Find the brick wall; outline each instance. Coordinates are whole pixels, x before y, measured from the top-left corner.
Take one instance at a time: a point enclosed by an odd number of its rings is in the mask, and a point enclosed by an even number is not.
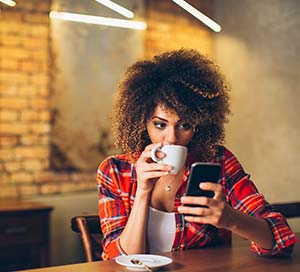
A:
[[[48,16],[52,0],[19,0],[14,8],[1,4],[0,23],[0,187],[0,198],[9,197],[15,197],[19,198],[33,195],[52,194],[81,191],[95,190],[95,172],[58,172],[51,170],[50,164],[51,122],[51,110],[50,106],[51,88],[50,82],[51,60],[49,21]],[[208,55],[212,55],[212,41],[211,32],[197,20],[170,1],[162,0],[146,0],[146,19],[149,27],[145,32],[145,40],[146,56],[149,57],[166,50],[183,47],[196,48]],[[195,1],[189,1],[207,14],[211,13],[211,1]]]
[[[14,9],[1,4],[0,25],[1,40],[0,95],[1,114],[0,119],[0,140],[1,145],[0,153],[1,185],[0,196],[16,196],[27,193],[32,194],[38,193],[35,177],[36,173],[48,168],[50,130],[49,99],[49,82],[48,78],[49,62],[48,49],[49,45],[47,12],[49,8],[49,1],[20,1]]]

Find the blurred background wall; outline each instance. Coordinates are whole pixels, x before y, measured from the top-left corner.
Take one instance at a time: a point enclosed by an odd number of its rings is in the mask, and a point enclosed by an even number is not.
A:
[[[227,129],[227,144],[236,155],[257,186],[270,202],[277,202],[300,201],[300,192],[298,162],[300,158],[300,124],[299,120],[300,110],[298,103],[300,99],[300,60],[298,56],[300,49],[300,2],[296,0],[244,1],[229,0],[223,1],[215,1],[216,20],[223,26],[223,31],[218,34],[214,35],[214,57],[224,72],[232,88],[232,114]],[[293,219],[290,224],[297,224],[294,228],[300,230],[300,220]]]
[[[196,0],[187,1],[215,20],[223,27],[222,33],[214,33],[200,22],[169,0],[135,0],[119,1],[124,5],[137,11],[138,19],[146,22],[148,26],[144,32],[106,27],[57,22],[49,19],[49,11],[55,9],[121,17],[91,0],[74,1],[64,0],[19,0],[13,9],[1,4],[0,23],[0,164],[0,197],[37,200],[53,206],[51,229],[51,248],[53,265],[84,261],[79,237],[70,231],[70,217],[83,212],[97,212],[97,194],[95,184],[96,167],[105,156],[116,151],[111,148],[112,139],[110,135],[108,113],[110,109],[112,96],[127,65],[141,58],[147,58],[164,51],[183,47],[195,48],[218,63],[232,87],[232,114],[227,129],[227,146],[235,153],[262,193],[272,202],[299,200],[300,189],[297,179],[297,163],[299,159],[299,123],[297,119],[299,108],[296,104],[299,99],[299,39],[298,30],[300,26],[299,18],[300,2],[296,0],[262,0],[258,1],[216,0]],[[300,230],[300,223],[292,221],[296,228]],[[75,138],[71,137],[75,130]]]

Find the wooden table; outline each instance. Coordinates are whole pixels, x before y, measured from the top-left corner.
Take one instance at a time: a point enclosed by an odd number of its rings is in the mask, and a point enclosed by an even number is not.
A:
[[[3,200],[0,200],[0,271],[9,271],[23,269],[28,269],[40,267],[45,267],[49,265],[49,226],[50,214],[52,207],[41,203],[12,199],[7,199]]]
[[[257,256],[257,255],[250,251],[249,242],[245,240],[241,240],[233,245],[232,247],[214,248],[208,248],[193,250],[180,251],[162,254],[173,259],[173,263],[156,271],[196,272],[228,272],[226,271],[234,272],[236,271],[251,272],[265,271],[270,272],[283,272],[287,271],[292,272],[300,272],[300,253],[299,234],[298,236],[298,240],[295,246],[292,257],[283,258],[275,257],[270,258]],[[100,272],[131,271],[112,260],[110,261],[102,261],[46,268],[34,270],[27,270],[27,272],[59,272],[63,271],[74,272],[85,272],[95,271]]]

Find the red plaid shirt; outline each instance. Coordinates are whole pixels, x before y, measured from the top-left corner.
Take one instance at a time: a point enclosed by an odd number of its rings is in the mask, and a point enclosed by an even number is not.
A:
[[[106,260],[126,253],[122,249],[119,242],[119,238],[127,222],[128,217],[134,202],[137,185],[135,167],[128,154],[124,154],[110,157],[103,161],[98,168],[97,181],[99,196],[99,214],[103,236],[103,251],[102,258]],[[268,250],[263,249],[253,242],[250,247],[260,255],[290,254],[296,240],[295,236],[289,227],[284,217],[279,213],[273,211],[271,206],[257,190],[249,175],[245,173],[242,167],[236,158],[229,150],[224,147],[220,147],[213,161],[222,164],[222,179],[220,180],[226,200],[233,208],[255,217],[259,217],[265,219],[272,229],[274,240],[274,245],[272,249]],[[185,221],[182,214],[177,213],[177,209],[180,204],[180,199],[184,194],[186,190],[186,182],[190,170],[186,170],[181,185],[178,190],[175,197],[174,208],[176,224],[176,231],[172,248],[173,251],[208,246],[225,243],[230,241],[231,235],[229,231],[217,228],[211,225],[204,224],[190,223]]]

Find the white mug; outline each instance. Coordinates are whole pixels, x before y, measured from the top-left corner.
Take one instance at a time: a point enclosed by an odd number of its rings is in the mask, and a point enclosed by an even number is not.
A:
[[[187,156],[187,148],[186,146],[176,145],[165,145],[161,147],[154,147],[151,151],[151,156],[152,160],[158,163],[163,164],[171,165],[173,167],[171,171],[169,172],[172,174],[177,174],[182,168],[185,164]],[[160,151],[164,153],[166,157],[160,158],[157,157],[156,154],[159,150]]]

